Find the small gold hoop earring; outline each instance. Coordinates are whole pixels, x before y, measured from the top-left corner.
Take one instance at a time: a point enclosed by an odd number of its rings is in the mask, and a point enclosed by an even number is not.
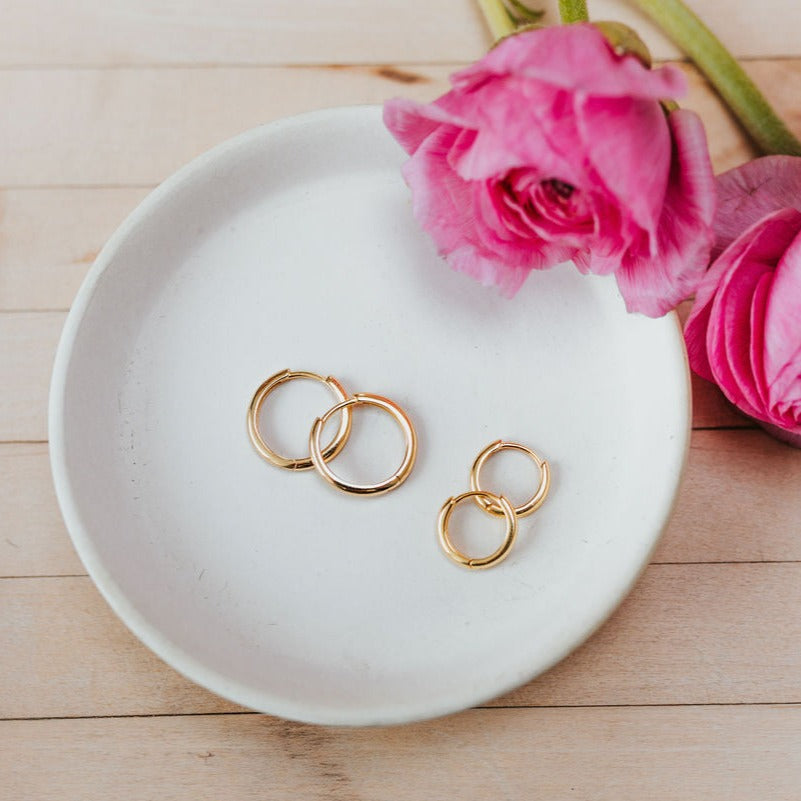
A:
[[[347,400],[348,395],[339,382],[331,376],[325,377],[315,373],[304,371],[293,371],[286,369],[275,374],[264,381],[255,392],[248,409],[247,420],[248,433],[255,448],[262,457],[276,466],[295,471],[307,470],[315,466],[310,458],[291,458],[282,456],[268,446],[261,435],[259,427],[259,417],[262,406],[267,398],[278,386],[294,379],[301,378],[313,380],[326,384],[339,401]],[[338,430],[333,440],[321,453],[321,459],[329,459],[334,457],[341,451],[348,439],[351,428],[351,416],[350,409],[344,407]]]
[[[541,506],[548,494],[550,483],[550,469],[547,461],[540,458],[532,449],[517,443],[498,440],[487,446],[476,458],[472,466],[470,474],[470,485],[472,490],[480,492],[480,472],[485,462],[493,455],[503,450],[518,450],[530,456],[538,466],[541,474],[539,486],[531,498],[521,505],[512,509],[517,517],[524,517],[531,514]],[[482,496],[476,496],[475,501],[483,509],[491,514],[498,516],[504,514],[501,506],[494,501]]]
[[[385,397],[364,393],[356,393],[351,397],[339,402],[314,422],[309,438],[311,458],[314,465],[318,471],[331,485],[344,492],[361,495],[378,495],[399,487],[410,473],[416,457],[417,445],[417,438],[415,430],[409,418],[400,406]],[[377,484],[362,485],[345,482],[334,474],[327,465],[321,451],[320,436],[326,421],[333,415],[340,411],[347,412],[351,406],[370,405],[383,409],[395,418],[402,430],[406,441],[406,448],[401,466],[387,479]]]
[[[470,569],[481,569],[491,567],[506,558],[514,543],[517,532],[517,518],[511,505],[506,498],[484,490],[472,490],[453,497],[449,498],[441,508],[438,521],[438,532],[440,544],[447,556],[455,562]],[[498,549],[488,556],[477,558],[469,557],[454,546],[449,536],[449,521],[454,508],[461,502],[471,498],[478,502],[483,501],[500,509],[500,513],[506,517],[506,532],[504,540]]]

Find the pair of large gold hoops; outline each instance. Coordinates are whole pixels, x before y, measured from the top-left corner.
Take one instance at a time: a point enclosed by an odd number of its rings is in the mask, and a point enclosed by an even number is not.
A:
[[[411,472],[417,454],[417,436],[413,425],[407,414],[397,403],[383,396],[367,393],[348,394],[336,378],[305,371],[294,371],[286,369],[271,376],[262,383],[256,391],[249,406],[247,417],[248,432],[252,443],[259,454],[270,463],[287,470],[302,471],[314,468],[329,484],[343,492],[360,495],[379,495],[397,488],[402,484]],[[405,451],[400,467],[388,478],[375,484],[357,484],[346,481],[334,474],[327,463],[341,452],[349,439],[352,423],[352,410],[359,406],[373,406],[389,413],[399,425],[405,438]],[[326,384],[338,401],[320,417],[314,420],[309,437],[309,456],[297,458],[286,457],[278,453],[266,443],[260,431],[259,420],[262,407],[270,394],[280,386],[295,379],[309,379]],[[327,421],[336,414],[340,414],[339,428],[328,446],[321,445],[321,435]]]
[[[441,509],[438,520],[438,534],[441,547],[449,558],[458,564],[470,569],[483,569],[496,565],[507,557],[515,541],[518,530],[518,519],[533,514],[545,501],[550,485],[550,469],[547,461],[542,459],[531,449],[518,443],[498,440],[484,448],[475,459],[470,472],[470,490],[446,500]],[[540,471],[539,485],[532,496],[521,505],[514,508],[505,496],[481,488],[479,473],[488,459],[503,450],[516,450],[524,453],[533,459]],[[458,504],[470,498],[486,512],[494,516],[504,516],[506,520],[506,531],[503,543],[492,553],[483,557],[471,557],[460,550],[453,544],[449,530],[451,515]]]

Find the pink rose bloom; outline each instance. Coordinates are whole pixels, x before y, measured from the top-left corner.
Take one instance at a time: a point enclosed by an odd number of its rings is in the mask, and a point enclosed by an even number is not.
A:
[[[684,330],[691,367],[701,376],[718,384],[728,399],[747,415],[801,437],[801,210],[801,158],[774,155],[751,162],[719,176],[720,210],[716,224],[718,255],[698,289],[696,301]]]
[[[658,100],[683,95],[686,85],[680,70],[669,66],[649,71],[634,55],[617,55],[598,29],[584,23],[528,31],[505,39],[477,63],[452,76],[453,89],[429,105],[396,98],[385,105],[384,122],[411,157],[403,173],[412,190],[414,213],[452,267],[513,295],[532,269],[543,269],[571,259],[585,272],[615,275],[629,310],[658,317],[692,294],[708,263],[715,198],[714,182],[702,123],[694,113],[680,109],[666,116]]]

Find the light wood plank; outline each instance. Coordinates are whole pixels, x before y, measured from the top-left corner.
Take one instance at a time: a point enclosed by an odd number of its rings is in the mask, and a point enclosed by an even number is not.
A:
[[[73,188],[69,189],[9,190],[0,193],[0,310],[52,310],[69,308],[79,286],[92,262],[107,239],[124,218],[141,200],[149,190],[138,188],[114,188],[92,189]]]
[[[654,557],[654,562],[700,562],[801,560],[801,449],[793,448],[774,439],[761,430],[694,431],[687,471],[672,520]]]
[[[47,0],[6,0],[0,38],[0,65],[235,64],[343,63],[457,61],[477,59],[491,41],[473,0],[440,0],[436,4],[419,0],[382,0],[380,10],[357,0],[333,3],[322,0],[272,0],[268,4],[251,0],[232,0],[222,7],[213,0],[175,0],[166,6],[151,2],[131,4],[105,3],[100,0],[82,0],[65,4]],[[690,4],[739,57],[801,55],[797,32],[801,25],[799,6],[777,0],[763,0],[757,13],[747,0],[729,1],[723,14],[715,0],[691,0]],[[679,51],[625,0],[594,0],[589,8],[594,19],[617,19],[635,26],[657,58],[675,57]],[[558,21],[557,0],[538,0],[529,4],[546,10],[545,23]]]
[[[498,701],[502,704],[568,705],[573,704],[639,704],[801,702],[801,569],[797,564],[652,565],[615,615],[586,644],[549,673]]]
[[[234,134],[276,118],[319,107],[358,103],[379,103],[392,96],[401,95],[424,100],[432,99],[446,89],[449,66],[423,65],[400,71],[376,67],[321,68],[120,69],[111,71],[86,69],[0,71],[0,105],[24,110],[21,114],[5,115],[0,123],[0,186],[75,185],[149,185],[157,183],[194,156]],[[724,169],[748,158],[753,153],[710,89],[689,67],[692,88],[686,104],[702,112],[717,169]],[[793,87],[801,80],[801,58],[780,62],[754,62],[748,67],[793,126],[801,128]],[[35,107],[28,102],[31,96],[39,98]],[[44,211],[38,219],[47,221]]]
[[[363,103],[379,103],[392,96],[401,94],[423,99],[432,98],[444,90],[448,67],[429,67],[407,71],[389,71],[381,67],[347,68],[236,68],[214,69],[28,70],[0,71],[0,106],[25,109],[25,113],[4,116],[0,124],[0,186],[55,185],[148,185],[158,183],[183,163],[230,136],[268,121],[319,107]],[[39,99],[34,107],[28,101],[33,95]]]
[[[686,476],[672,520],[655,555],[654,562],[801,561],[801,504],[798,500],[798,488],[801,484],[801,451],[775,441],[760,430],[695,431]],[[0,543],[0,577],[32,575],[71,575],[85,573],[72,548],[54,498],[46,444],[8,444],[0,446],[0,521],[4,522]]]
[[[687,97],[681,101],[681,105],[694,110],[699,114],[705,126],[713,166],[716,172],[722,172],[746,161],[758,154],[743,134],[735,120],[724,106],[717,95],[693,67],[682,63],[682,68],[688,78],[689,90]],[[778,113],[796,134],[801,134],[801,112],[796,101],[796,88],[801,78],[801,59],[794,58],[785,61],[769,60],[758,60],[742,65]]]
[[[549,673],[495,703],[503,705],[591,705],[713,703],[801,703],[801,564],[786,564],[651,565],[618,613],[584,646]],[[4,658],[0,664],[0,718],[209,712],[230,709],[230,705],[191,685],[142,647],[109,610],[87,577],[70,578],[10,579],[0,580],[0,639],[4,644]]]
[[[0,384],[3,388],[0,398],[0,441],[46,440],[47,436],[47,403],[50,373],[57,343],[65,317],[64,312],[50,313],[0,313]]]
[[[132,4],[104,3],[100,0],[77,0],[65,6],[51,0],[6,0],[6,23],[0,36],[0,63],[11,65],[242,64],[306,64],[444,61],[469,60],[488,48],[491,40],[473,0],[440,0],[436,4],[415,0],[383,0],[378,7],[356,0],[340,0],[336,3],[319,0],[271,0],[267,3],[252,0],[230,0],[223,6],[213,0],[174,0],[168,5],[146,2]]]
[[[84,574],[85,570],[73,548],[62,521],[53,489],[46,444],[0,444],[0,549],[0,576],[59,575]]]
[[[474,710],[444,719],[392,729],[336,729],[305,726],[258,715],[64,721],[24,721],[0,723],[0,769],[8,796],[16,801],[106,801],[110,798],[175,801],[238,799],[417,801],[424,798],[484,801],[489,798],[520,800],[635,801],[640,799],[726,801],[792,801],[798,797],[801,707],[748,707],[682,708]]]
[[[698,113],[705,127],[708,145],[713,167],[716,173],[732,168],[756,156],[757,152],[711,87],[695,68],[686,64],[679,64],[688,79],[688,94],[680,102],[681,106],[691,109]],[[753,61],[743,66],[759,85],[771,103],[775,105],[777,112],[786,118],[791,125],[794,121],[794,112],[789,100],[775,85],[773,77],[777,62]],[[801,76],[801,59],[789,60],[793,72]]]
[[[43,716],[37,710],[49,709],[44,716],[166,713],[227,711],[237,708],[190,682],[163,663],[139,642],[113,614],[87,577],[72,578],[8,579],[0,580],[0,640],[3,644],[0,666],[0,718]]]

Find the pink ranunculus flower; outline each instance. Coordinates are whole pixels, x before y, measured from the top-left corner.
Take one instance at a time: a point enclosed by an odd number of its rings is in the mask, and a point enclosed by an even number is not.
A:
[[[451,77],[453,89],[429,105],[396,98],[385,105],[384,122],[411,157],[403,173],[412,190],[414,213],[452,267],[513,295],[530,271],[573,259],[582,271],[603,274],[614,273],[629,310],[658,317],[692,294],[708,263],[716,196],[703,125],[694,113],[679,109],[666,116],[658,100],[679,96],[686,90],[682,73],[671,65],[650,71],[633,55],[618,55],[596,28],[587,24],[573,24],[520,33],[504,40],[477,63]]]
[[[684,330],[691,367],[701,376],[718,384],[728,399],[747,415],[787,432],[790,440],[801,445],[801,158],[775,156],[758,159],[719,176],[720,210],[715,224],[717,239],[714,252],[719,253],[698,289],[696,300]]]

